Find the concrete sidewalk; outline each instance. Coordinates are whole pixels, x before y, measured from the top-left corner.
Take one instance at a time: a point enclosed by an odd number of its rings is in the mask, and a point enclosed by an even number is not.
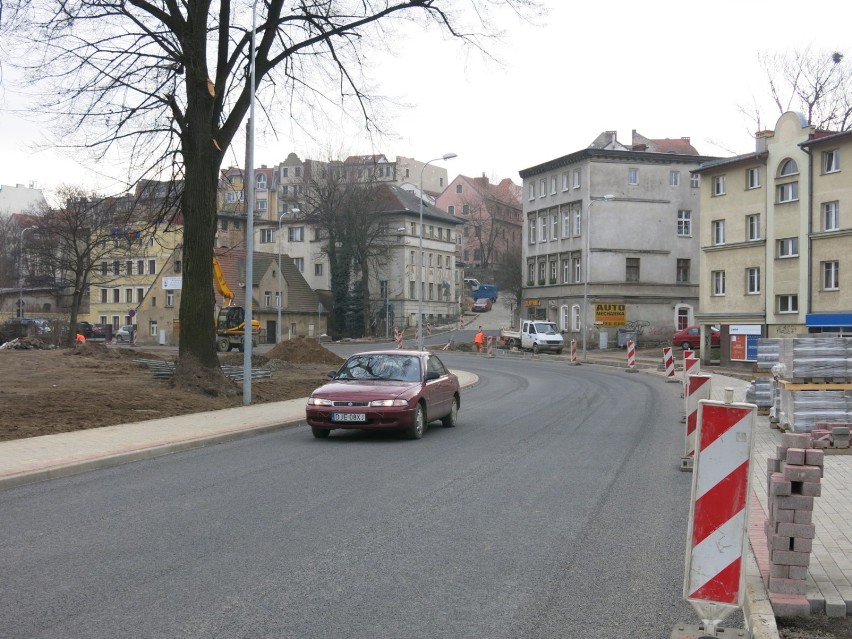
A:
[[[281,428],[303,420],[306,399],[288,400],[74,432],[23,439],[0,443],[0,489],[66,476],[252,435]],[[807,597],[814,612],[826,612],[835,615],[852,613],[852,488],[852,455],[826,455],[822,496],[816,499],[814,518],[817,530],[809,572]],[[778,635],[773,612],[759,570],[759,564],[769,558],[762,524],[766,516],[767,498],[765,471],[768,458],[773,456],[781,438],[781,432],[770,428],[768,418],[757,416],[752,463],[752,494],[749,523],[752,552],[746,560],[747,587],[744,613],[756,639],[776,639]],[[711,367],[702,371],[711,374],[711,398],[723,400],[726,387],[734,390],[734,401],[743,401],[748,381],[717,372]],[[627,367],[625,351],[589,352],[588,364]],[[666,373],[660,369],[661,355],[640,351],[636,360],[638,372],[662,376]],[[463,386],[475,385],[477,376],[463,371],[456,371]],[[679,466],[679,458],[671,461]]]

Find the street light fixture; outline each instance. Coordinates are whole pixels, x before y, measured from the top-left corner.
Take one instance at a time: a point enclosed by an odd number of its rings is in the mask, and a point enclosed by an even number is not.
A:
[[[281,246],[283,237],[281,223],[283,219],[288,213],[282,213],[278,219],[278,240],[277,244],[278,252],[278,293],[276,335],[276,344],[281,342],[282,333],[281,329],[282,321],[282,312],[283,298]],[[293,208],[289,213],[296,214],[301,213],[299,208]]]
[[[587,208],[585,238],[585,246],[584,250],[585,256],[585,271],[583,301],[583,336],[582,340],[583,362],[587,360],[588,309],[588,291],[590,276],[591,214],[592,205],[599,201],[610,201],[616,198],[611,193],[598,198],[594,199],[590,198],[590,202]]]
[[[18,270],[19,286],[19,291],[18,306],[19,310],[18,315],[20,319],[24,319],[23,287],[23,248],[24,234],[28,231],[37,229],[37,226],[31,226],[21,230],[20,234],[19,255],[19,266]]]
[[[256,59],[255,39],[256,33],[256,8],[257,0],[252,1],[252,28],[250,42],[250,96],[248,131],[246,167],[244,185],[246,192],[247,216],[246,231],[245,306],[243,340],[243,405],[251,405],[253,337],[252,286],[253,282],[254,237],[254,170]]]
[[[433,162],[441,160],[447,160],[458,157],[456,153],[450,152],[426,162],[421,169],[419,192],[420,203],[419,208],[419,258],[418,281],[418,330],[417,349],[422,351],[424,339],[423,330],[423,306],[424,270],[425,266],[424,261],[423,238],[423,176],[426,166]]]

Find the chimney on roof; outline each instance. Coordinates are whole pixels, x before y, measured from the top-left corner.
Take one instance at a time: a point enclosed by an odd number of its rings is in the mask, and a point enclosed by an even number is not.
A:
[[[681,140],[686,142],[688,145],[690,142],[690,137],[688,136],[683,136],[685,137],[681,137]]]
[[[758,131],[755,135],[756,147],[756,152],[761,153],[767,151],[767,140],[774,135],[774,131],[769,130]]]

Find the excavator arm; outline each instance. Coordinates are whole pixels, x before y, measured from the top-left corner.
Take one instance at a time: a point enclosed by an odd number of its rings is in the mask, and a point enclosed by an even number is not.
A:
[[[214,283],[219,294],[224,298],[225,306],[231,306],[234,296],[224,277],[218,258],[214,254],[213,259],[213,269]]]

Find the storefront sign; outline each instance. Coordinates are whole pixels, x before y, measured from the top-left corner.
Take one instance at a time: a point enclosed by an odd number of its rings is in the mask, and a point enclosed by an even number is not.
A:
[[[621,327],[625,325],[626,321],[626,304],[595,304],[595,325],[606,328]]]
[[[182,279],[181,275],[176,277],[163,277],[162,281],[162,285],[164,290],[177,290],[182,289]]]
[[[536,299],[527,299],[524,304],[528,307],[536,307],[540,306],[540,300]]]

